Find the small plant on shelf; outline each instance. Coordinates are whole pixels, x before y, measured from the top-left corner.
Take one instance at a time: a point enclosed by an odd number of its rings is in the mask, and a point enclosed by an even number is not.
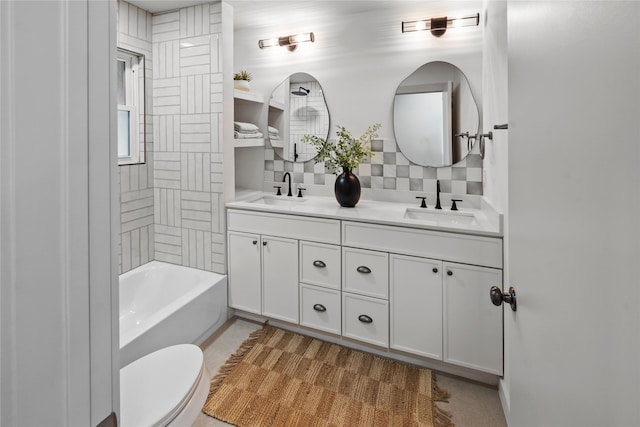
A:
[[[252,77],[251,73],[249,73],[245,70],[240,71],[242,72],[236,73],[234,75],[234,81],[243,80],[248,82],[251,81]]]

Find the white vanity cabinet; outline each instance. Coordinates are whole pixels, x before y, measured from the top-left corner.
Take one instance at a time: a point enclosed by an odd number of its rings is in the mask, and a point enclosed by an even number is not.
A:
[[[342,311],[341,296],[341,255],[340,246],[306,241],[300,241],[300,325],[339,335],[341,331],[341,315]]]
[[[489,288],[494,285],[502,288],[502,239],[382,225],[343,221],[343,243],[366,250],[387,250],[389,254],[389,324],[390,348],[409,353],[441,360],[445,362],[498,375],[503,373],[503,338],[502,309],[492,305],[489,298]]]
[[[494,284],[502,289],[502,238],[438,231],[399,225],[385,225],[362,221],[236,209],[228,209],[229,247],[229,302],[231,307],[336,335],[343,338],[373,345],[390,357],[419,356],[494,375],[503,375],[503,309],[491,305],[489,290]]]
[[[227,215],[229,251],[228,269],[229,306],[244,311],[296,324],[300,323],[301,291],[304,301],[311,302],[310,308],[317,318],[312,320],[307,312],[303,310],[303,324],[308,321],[312,324],[325,320],[324,330],[332,332],[336,327],[335,318],[339,319],[340,307],[339,297],[340,281],[340,247],[326,243],[340,243],[340,222],[335,220],[256,212],[229,209]],[[300,273],[308,285],[338,290],[338,297],[329,302],[325,299],[318,302],[313,302],[318,293],[300,290]],[[312,266],[315,260],[325,264],[324,268]],[[316,304],[321,304],[326,310],[322,312],[312,307],[321,308]],[[340,329],[340,321],[337,320],[338,333]]]
[[[443,336],[442,261],[392,254],[390,258],[390,298],[392,302],[390,312],[391,325],[390,336],[390,347],[394,349],[441,360],[443,356]]]
[[[499,375],[503,374],[503,310],[490,303],[488,290],[494,284],[502,289],[502,271],[498,269],[444,262],[443,267],[443,298],[444,316],[443,321],[444,341],[444,361],[450,363]]]
[[[269,236],[262,236],[262,315],[293,323],[298,323],[298,240]]]
[[[229,246],[229,282],[234,284],[229,289],[229,306],[238,309],[252,313],[259,314],[294,323],[298,323],[298,282],[297,278],[298,266],[298,240],[230,231],[228,236]]]
[[[235,308],[252,313],[261,314],[262,289],[261,284],[261,235],[244,233],[230,231],[228,234],[228,271],[229,281],[234,286],[229,286],[228,295],[229,306]]]

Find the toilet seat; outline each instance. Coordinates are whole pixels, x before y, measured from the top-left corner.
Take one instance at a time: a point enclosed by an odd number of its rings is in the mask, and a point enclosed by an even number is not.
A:
[[[181,413],[189,405],[192,400],[199,400],[190,406],[196,406],[196,417],[204,402],[208,390],[209,374],[204,363],[204,358],[200,348],[191,344],[182,344],[164,348],[147,355],[122,368],[120,372],[120,394],[121,408],[120,425],[124,427],[129,426],[139,427],[146,426],[166,426],[178,417],[182,420]],[[194,412],[192,407],[189,412]]]

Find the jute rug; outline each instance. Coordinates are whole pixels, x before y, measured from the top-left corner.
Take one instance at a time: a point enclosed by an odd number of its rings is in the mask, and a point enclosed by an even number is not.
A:
[[[448,393],[438,388],[433,374],[430,370],[405,364],[265,325],[262,329],[253,333],[229,359],[212,380],[209,396],[203,408],[205,414],[240,427],[287,426],[364,426],[368,427],[387,426],[421,426],[436,427],[453,426],[449,413],[437,407],[435,401],[446,401]]]

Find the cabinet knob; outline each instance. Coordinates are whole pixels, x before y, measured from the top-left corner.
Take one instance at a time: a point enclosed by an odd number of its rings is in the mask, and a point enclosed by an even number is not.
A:
[[[264,247],[265,246],[267,245],[267,241],[263,241],[262,243]]]
[[[434,273],[438,273],[438,271],[439,271],[437,267],[433,267],[432,272]]]
[[[323,261],[319,260],[315,260],[313,263],[314,266],[319,268],[323,268],[327,266],[326,265]]]
[[[252,243],[254,245],[258,244],[257,243],[257,240],[253,240]]]
[[[371,269],[365,266],[360,266],[356,268],[357,272],[364,274],[368,274],[371,273]]]
[[[361,322],[369,324],[373,322],[373,320],[370,316],[363,314],[362,314],[358,316],[358,320]]]
[[[448,270],[447,273],[448,276],[452,276],[453,274],[454,273],[450,270]]]
[[[315,304],[313,307],[314,310],[320,312],[324,312],[326,311],[326,307],[321,304]]]

